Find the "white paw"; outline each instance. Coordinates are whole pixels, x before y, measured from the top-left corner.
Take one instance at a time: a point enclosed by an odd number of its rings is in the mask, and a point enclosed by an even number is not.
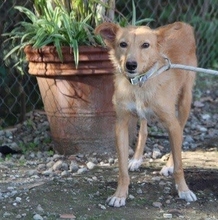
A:
[[[161,169],[160,174],[167,177],[168,176],[173,174],[174,169],[173,165],[172,167],[165,166]]]
[[[138,170],[143,161],[142,158],[140,159],[131,159],[129,162],[128,168],[130,171],[134,171]]]
[[[178,191],[178,194],[180,198],[186,200],[188,202],[196,201],[197,199],[196,195],[190,190],[186,191]]]
[[[126,198],[122,197],[121,198],[113,196],[112,196],[108,198],[106,202],[109,206],[114,207],[118,207],[125,206],[126,202]]]

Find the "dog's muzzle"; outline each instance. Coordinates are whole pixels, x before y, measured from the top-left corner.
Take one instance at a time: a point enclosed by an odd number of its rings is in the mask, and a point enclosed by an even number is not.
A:
[[[140,75],[138,75],[134,77],[129,77],[129,80],[132,85],[139,85],[141,87],[143,83],[147,81],[156,71],[157,73],[158,67],[158,63],[155,63],[148,71]]]
[[[158,67],[158,62],[155,63],[149,70],[144,73],[133,77],[129,76],[129,80],[132,85],[139,85],[141,87],[143,83],[144,83],[150,78],[153,76],[156,76],[162,73],[162,72],[166,71],[170,69],[172,64],[171,65],[171,61],[166,57],[168,56],[162,55],[166,63],[166,64],[159,68]]]

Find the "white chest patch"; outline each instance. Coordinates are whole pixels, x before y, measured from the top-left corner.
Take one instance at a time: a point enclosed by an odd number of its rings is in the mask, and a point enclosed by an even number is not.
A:
[[[140,118],[147,119],[147,120],[152,116],[154,115],[152,109],[149,108],[144,105],[144,103],[140,102],[128,102],[126,106],[129,111],[133,114],[138,116]]]

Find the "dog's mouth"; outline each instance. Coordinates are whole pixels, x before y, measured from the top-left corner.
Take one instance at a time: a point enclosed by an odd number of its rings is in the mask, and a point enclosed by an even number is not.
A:
[[[141,74],[136,71],[125,71],[126,76],[129,78],[135,77]]]

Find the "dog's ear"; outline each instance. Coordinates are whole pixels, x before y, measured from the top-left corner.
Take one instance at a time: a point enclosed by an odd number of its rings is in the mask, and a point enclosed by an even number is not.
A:
[[[99,34],[101,36],[108,47],[113,48],[114,46],[114,44],[117,32],[120,27],[117,25],[113,23],[106,22],[104,23],[103,23],[96,27],[94,32],[95,34]]]
[[[193,37],[193,30],[191,26],[182,22],[175,22],[175,23],[164,26],[161,27],[156,29],[155,32],[157,36],[158,46],[159,50],[161,53],[165,53],[167,56],[167,53],[172,53],[173,50],[174,52],[175,53],[181,53],[187,51],[188,54],[189,49],[191,49],[195,47],[195,41]]]
[[[175,22],[175,23],[167,25],[161,27],[156,29],[156,31],[155,31],[157,35],[158,45],[160,48],[160,50],[164,48],[165,47],[163,46],[168,47],[170,46],[167,44],[171,44],[175,41],[178,41],[176,36],[180,31],[180,30],[182,27],[182,23],[180,22]]]

